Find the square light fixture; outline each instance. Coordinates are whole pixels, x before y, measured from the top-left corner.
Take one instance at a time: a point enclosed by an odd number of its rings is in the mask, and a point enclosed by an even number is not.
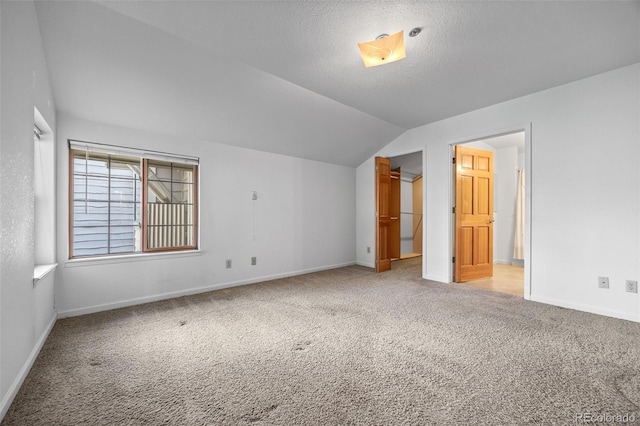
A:
[[[358,43],[358,45],[365,67],[371,67],[397,61],[406,57],[403,31],[390,35],[384,34],[369,42]]]

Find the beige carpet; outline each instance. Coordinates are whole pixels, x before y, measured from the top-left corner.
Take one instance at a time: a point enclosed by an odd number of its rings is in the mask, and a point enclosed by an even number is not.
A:
[[[384,424],[438,425],[461,424],[575,424],[576,415],[630,416],[640,423],[640,324],[528,302],[511,295],[463,286],[438,284],[419,279],[419,258],[394,263],[393,271],[377,275],[365,268],[356,266],[58,321],[2,425],[225,425],[248,424],[308,425]]]

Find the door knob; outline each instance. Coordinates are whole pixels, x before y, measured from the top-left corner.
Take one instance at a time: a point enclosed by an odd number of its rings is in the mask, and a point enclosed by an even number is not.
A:
[[[491,221],[490,219],[488,223],[490,224],[495,222],[494,218],[493,220],[492,218]]]

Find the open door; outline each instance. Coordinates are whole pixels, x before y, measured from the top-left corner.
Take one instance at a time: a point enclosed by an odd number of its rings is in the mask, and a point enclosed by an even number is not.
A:
[[[375,157],[375,188],[376,210],[376,249],[375,268],[376,272],[383,272],[391,269],[391,258],[389,250],[389,235],[391,220],[389,208],[390,204],[391,180],[391,166],[389,158],[379,157]]]
[[[454,282],[460,282],[493,276],[493,152],[470,148],[458,145],[455,149],[455,198],[456,202],[454,210],[455,216],[455,245],[454,268]]]

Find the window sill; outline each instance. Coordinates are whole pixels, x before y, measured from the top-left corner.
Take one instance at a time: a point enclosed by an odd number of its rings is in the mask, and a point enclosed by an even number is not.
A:
[[[58,264],[54,262],[53,264],[49,264],[35,265],[34,270],[33,278],[33,282],[34,288],[37,283],[47,275],[55,270]]]
[[[154,253],[142,253],[94,257],[82,258],[76,258],[65,261],[64,267],[69,268],[100,265],[111,264],[115,264],[144,261],[157,260],[169,258],[175,258],[201,256],[202,254],[202,250],[187,250],[183,251],[166,252]]]

